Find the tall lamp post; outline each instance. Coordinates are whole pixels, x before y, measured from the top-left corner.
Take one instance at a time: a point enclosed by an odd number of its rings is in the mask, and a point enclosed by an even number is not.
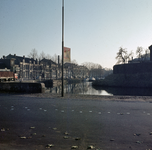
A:
[[[64,97],[64,0],[62,0],[62,92],[61,96]]]

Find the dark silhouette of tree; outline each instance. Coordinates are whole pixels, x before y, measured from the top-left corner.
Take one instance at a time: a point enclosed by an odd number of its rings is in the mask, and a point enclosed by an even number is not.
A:
[[[133,61],[140,62],[149,61],[150,57],[150,53],[149,49],[145,49],[142,47],[137,47],[136,53],[136,57],[134,60],[133,57],[134,54],[132,50],[128,55],[128,52],[123,48],[121,46],[117,54],[116,59],[118,60],[116,64],[123,64],[128,62],[129,60],[130,62]],[[145,52],[144,54],[142,53]]]
[[[123,64],[127,62],[128,58],[128,55],[126,49],[125,49],[121,47],[120,48],[117,54],[116,59],[118,60],[117,63],[118,64],[124,63]]]

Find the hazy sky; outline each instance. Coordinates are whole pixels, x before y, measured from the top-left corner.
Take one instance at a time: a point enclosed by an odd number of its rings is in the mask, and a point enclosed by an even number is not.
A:
[[[92,62],[100,64],[103,67],[112,68],[116,61],[115,57],[120,47],[127,48],[128,53],[132,50],[135,52],[138,46],[141,46],[146,49],[152,44],[152,0],[64,0],[65,14],[65,25],[64,36],[65,46],[71,48],[71,58],[76,60],[80,64],[84,62]],[[29,54],[31,50],[35,48],[39,54],[43,51],[46,54],[55,55],[53,54],[61,55],[62,51],[62,25],[61,21],[62,15],[62,0],[0,0],[0,59],[3,55],[14,54],[21,56]]]

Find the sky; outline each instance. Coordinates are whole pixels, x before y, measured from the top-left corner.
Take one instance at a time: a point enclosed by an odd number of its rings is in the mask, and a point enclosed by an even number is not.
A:
[[[152,44],[152,0],[64,0],[64,46],[71,48],[71,59],[76,60],[79,65],[85,62],[91,62],[99,64],[104,68],[113,68],[117,61],[115,58],[120,47],[126,48],[127,52],[134,51],[134,57],[136,57],[135,53],[138,46],[140,46],[146,49]],[[58,55],[62,55],[62,0],[0,0],[0,58],[4,55],[15,54],[19,56],[28,56],[32,49],[36,49],[39,55],[42,51],[46,54],[53,56],[54,54]]]

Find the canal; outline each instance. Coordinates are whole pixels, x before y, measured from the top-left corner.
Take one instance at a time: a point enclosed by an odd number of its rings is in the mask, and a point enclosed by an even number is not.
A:
[[[96,95],[111,96],[115,95],[132,96],[152,96],[152,88],[129,88],[107,87],[94,87],[92,86],[92,82],[82,82],[80,83],[68,84],[64,86],[64,93],[69,94],[77,94],[92,95]],[[54,93],[61,94],[61,86],[57,87],[49,88],[46,89],[46,93]]]

